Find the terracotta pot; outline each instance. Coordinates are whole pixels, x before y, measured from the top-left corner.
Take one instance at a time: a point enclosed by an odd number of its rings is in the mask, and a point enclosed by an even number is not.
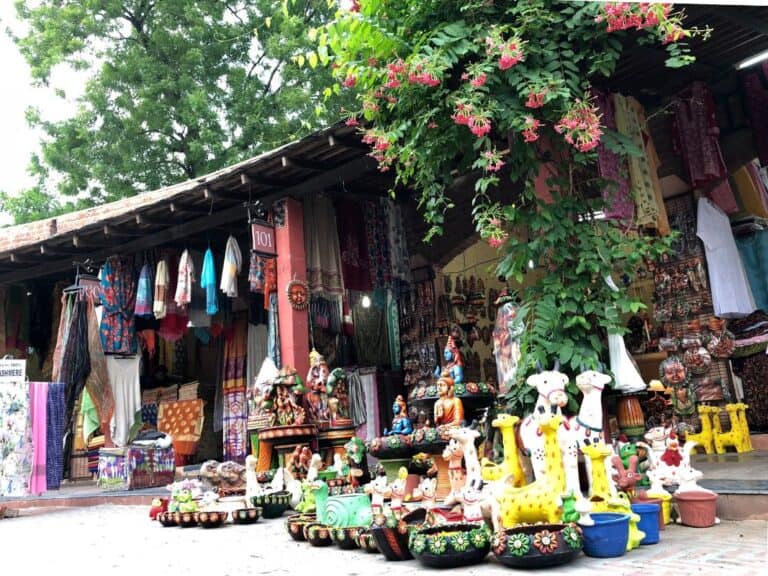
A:
[[[583,542],[580,528],[574,524],[565,525],[561,524],[539,524],[537,525],[522,526],[506,529],[503,534],[494,535],[492,543],[492,550],[501,563],[512,568],[541,568],[564,564],[569,562],[576,558],[582,550]]]
[[[492,534],[485,524],[463,523],[425,527],[411,533],[409,540],[409,549],[412,555],[418,559],[426,566],[437,568],[451,568],[476,564],[482,561],[490,551]]]
[[[673,496],[679,515],[680,522],[686,526],[702,528],[713,526],[716,522],[716,506],[717,494],[703,491],[687,491],[683,492],[676,492]]]

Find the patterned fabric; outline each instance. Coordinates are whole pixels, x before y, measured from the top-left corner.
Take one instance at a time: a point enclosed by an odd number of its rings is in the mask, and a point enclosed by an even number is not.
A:
[[[245,405],[245,391],[233,391],[224,393],[223,438],[223,458],[226,460],[231,460],[242,463],[246,458],[248,445],[247,438],[247,417]]]
[[[142,422],[151,426],[155,428],[157,427],[158,411],[158,405],[155,403],[147,403],[142,405]]]
[[[155,318],[159,320],[164,318],[166,314],[166,299],[169,292],[169,288],[170,278],[168,269],[168,265],[165,259],[161,259],[158,263],[154,281],[154,295],[153,310]]]
[[[715,106],[707,87],[703,82],[694,82],[691,86],[673,99],[675,114],[673,126],[677,144],[687,167],[692,187],[697,188],[714,181],[720,181],[728,176],[719,145],[719,132],[715,112]]]
[[[751,129],[753,138],[760,162],[763,165],[768,164],[768,91],[762,81],[759,73],[751,73],[743,77],[746,104],[749,111]],[[768,66],[764,65],[763,70],[768,73]]]
[[[206,314],[213,316],[219,311],[218,302],[217,286],[214,257],[212,250],[208,248],[205,253],[203,266],[201,274],[200,285],[205,291],[206,295]]]
[[[220,288],[228,297],[235,298],[238,296],[238,291],[237,278],[242,266],[242,255],[237,241],[234,236],[230,235],[227,241],[221,279]]]
[[[175,253],[168,251],[164,258],[167,264],[168,275],[169,279],[168,290],[165,296],[165,314],[161,321],[158,333],[162,339],[174,342],[183,336],[187,330],[188,316],[187,311],[177,305],[174,299],[178,277],[178,261],[175,257]]]
[[[606,218],[620,220],[628,223],[633,221],[635,208],[627,178],[628,168],[625,160],[607,148],[603,142],[598,147],[598,169],[601,177],[613,184],[602,190],[602,197],[605,203],[604,210]],[[602,116],[602,123],[610,130],[616,130],[616,124],[614,108],[611,96],[604,92],[592,89],[596,96],[598,107]]]
[[[158,430],[169,434],[172,438],[174,450],[177,454],[187,456],[194,455],[201,435],[204,421],[203,399],[161,403],[158,412]]]
[[[315,194],[305,198],[303,207],[305,216],[304,221],[304,238],[306,258],[307,278],[311,292],[323,292],[327,294],[339,294],[343,292],[341,255],[334,208],[330,199],[323,195]]]
[[[272,292],[269,296],[269,311],[268,334],[268,355],[277,366],[281,366],[281,359],[278,312],[278,295]]]
[[[382,198],[380,201],[384,207],[387,217],[388,241],[390,254],[391,272],[393,280],[407,283],[410,282],[410,259],[406,242],[406,232],[403,222],[401,209],[394,201],[389,198]]]
[[[179,308],[186,308],[190,303],[192,299],[192,291],[193,285],[196,280],[195,273],[195,267],[191,256],[189,250],[185,249],[180,257],[178,269],[178,276],[174,300]]]
[[[29,478],[33,463],[33,450],[31,434],[29,384],[23,380],[19,382],[7,382],[0,385],[0,451],[0,496],[25,496],[29,494]]]
[[[56,345],[54,351],[52,363],[52,381],[60,381],[60,374],[63,351],[68,337],[68,333],[70,326],[70,318],[74,302],[73,297],[67,294],[62,294],[61,301],[61,306]]]
[[[136,316],[145,317],[153,317],[153,295],[154,281],[150,265],[145,261],[140,272],[137,288],[135,310],[134,312]]]
[[[50,382],[48,388],[46,414],[46,482],[48,490],[59,489],[63,476],[63,438],[66,415],[65,386],[64,382]]]
[[[62,363],[60,376],[65,385],[65,415],[64,430],[71,431],[74,422],[75,404],[81,393],[90,372],[90,359],[88,349],[88,339],[87,302],[76,297],[70,320],[70,326],[66,343],[62,356]],[[64,448],[63,459],[64,472],[66,475],[69,464],[72,446],[72,435],[68,434]]]
[[[267,258],[252,250],[250,251],[249,277],[248,275],[250,292],[258,292],[263,293],[266,279],[265,270]]]
[[[369,258],[369,269],[373,287],[386,287],[392,284],[391,270],[391,260],[389,250],[389,239],[386,214],[381,204],[376,201],[367,201],[364,205],[364,217]]]
[[[659,213],[654,186],[659,186],[657,175],[651,171],[647,156],[644,154],[640,156],[630,156],[628,160],[632,194],[636,207],[635,221],[638,225],[656,227]],[[614,94],[613,99],[614,103],[616,124],[619,132],[630,139],[634,145],[645,152],[645,140],[643,130],[643,126],[633,99],[625,97],[619,94]]]
[[[350,409],[350,417],[355,428],[362,426],[367,422],[366,397],[362,382],[359,374],[357,370],[351,370],[346,372],[347,379],[349,387]]]
[[[99,422],[110,422],[114,413],[114,399],[107,369],[106,362],[99,333],[98,321],[93,298],[89,298],[87,305],[88,339],[88,349],[90,364],[90,371],[86,380],[85,385],[92,402],[95,407]]]
[[[129,260],[121,257],[111,257],[105,263],[102,270],[102,289],[101,302],[104,307],[104,311],[101,324],[101,336],[103,349],[105,353],[135,354],[137,347],[133,314],[135,308],[136,288],[133,267]]]
[[[357,201],[345,199],[336,204],[336,208],[341,265],[344,287],[349,290],[369,291],[373,289],[369,267],[369,257],[365,226],[362,207]]]

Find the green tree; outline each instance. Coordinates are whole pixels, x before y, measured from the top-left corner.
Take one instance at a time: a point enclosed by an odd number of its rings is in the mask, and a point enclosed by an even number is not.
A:
[[[331,10],[325,2],[303,0],[283,6],[271,0],[58,0],[16,1],[17,13],[27,32],[14,38],[30,67],[34,81],[47,85],[56,66],[68,65],[88,72],[89,80],[73,117],[56,123],[45,118],[44,111],[29,110],[28,122],[44,131],[40,156],[33,158],[29,168],[39,183],[20,197],[0,196],[0,208],[13,213],[18,223],[61,211],[114,200],[204,174],[307,134],[325,121],[315,113],[322,85],[328,82],[326,69],[309,74],[293,60],[310,46],[305,30],[326,22]]]
[[[444,214],[455,205],[450,196],[455,177],[476,175],[472,218],[481,237],[500,249],[499,275],[520,281],[530,262],[536,263],[542,275],[525,289],[528,328],[522,341],[523,367],[518,374],[524,378],[538,362],[549,367],[556,358],[570,375],[605,360],[605,332],[623,332],[621,315],[638,311],[643,305],[629,295],[620,280],[631,281],[644,260],[656,258],[669,247],[669,239],[650,239],[627,230],[615,222],[593,217],[602,207],[599,190],[612,184],[596,177],[596,147],[602,142],[613,151],[626,155],[642,153],[627,139],[605,129],[590,93],[593,80],[612,76],[623,49],[634,41],[662,45],[668,52],[667,66],[678,67],[693,61],[684,40],[703,31],[682,28],[684,15],[667,4],[573,2],[564,0],[521,0],[513,3],[482,0],[361,0],[338,12],[335,19],[317,32],[316,58],[333,67],[339,89],[355,93],[360,104],[347,115],[349,125],[358,125],[382,171],[395,171],[397,182],[414,190],[426,221],[431,226],[426,239],[443,232]],[[553,165],[548,183],[553,202],[538,197],[534,184],[544,160]],[[498,186],[502,174],[518,185],[519,194],[502,196]],[[526,400],[531,392],[522,386],[513,393]],[[616,279],[615,291],[606,279]]]

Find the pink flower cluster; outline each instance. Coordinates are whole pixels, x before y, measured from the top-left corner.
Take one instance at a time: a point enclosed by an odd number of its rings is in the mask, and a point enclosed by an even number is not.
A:
[[[479,88],[486,84],[487,79],[487,75],[483,73],[478,75],[474,77],[470,80],[470,85],[475,88]]]
[[[602,13],[595,18],[596,22],[607,22],[607,32],[614,32],[633,28],[639,30],[657,27],[666,20],[672,9],[672,4],[667,3],[651,5],[650,3],[608,2],[602,6]]]
[[[416,64],[410,72],[408,65],[401,58],[396,61],[387,64],[387,81],[383,87],[391,90],[399,88],[406,82],[410,84],[425,85],[431,87],[439,85],[441,80],[429,71],[425,71],[422,64]]]
[[[530,116],[525,116],[525,127],[522,132],[524,140],[527,143],[533,142],[539,139],[539,135],[538,130],[542,125],[541,121]]]
[[[457,125],[467,125],[474,136],[480,138],[489,133],[492,127],[491,119],[484,112],[473,112],[473,108],[471,104],[458,103],[455,112],[451,117]]]
[[[485,166],[485,170],[489,172],[498,172],[506,163],[501,159],[500,155],[497,151],[493,150],[486,150],[482,155],[488,160],[488,164]]]
[[[357,79],[355,75],[348,75],[344,80],[341,85],[345,88],[351,88],[355,86],[357,81]]]
[[[547,92],[545,89],[543,92],[530,91],[525,106],[532,109],[540,108],[544,105]]]
[[[369,129],[364,132],[362,139],[363,143],[370,145],[373,150],[368,154],[377,161],[379,170],[383,172],[388,171],[395,160],[396,156],[392,152],[391,148],[392,144],[387,134],[373,129]]]
[[[490,36],[485,38],[486,46],[486,54],[491,55],[498,55],[498,66],[500,70],[506,70],[514,66],[519,62],[524,60],[521,43],[515,39],[508,41],[498,41],[494,38]]]
[[[558,123],[553,127],[558,134],[564,134],[564,139],[578,150],[582,152],[587,152],[595,148],[599,143],[603,132],[600,125],[600,117],[597,108],[588,101],[578,99]]]

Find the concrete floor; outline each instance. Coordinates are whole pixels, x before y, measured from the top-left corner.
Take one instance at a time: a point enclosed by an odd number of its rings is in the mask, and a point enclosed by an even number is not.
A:
[[[216,576],[326,574],[337,576],[377,575],[382,576],[415,575],[428,571],[416,561],[388,562],[379,554],[368,554],[359,550],[343,551],[335,547],[315,548],[304,542],[293,542],[285,531],[283,519],[262,520],[250,527],[228,524],[216,529],[164,527],[148,518],[148,506],[95,506],[37,513],[35,509],[21,510],[21,517],[0,521],[0,560],[3,573],[53,573],[61,575],[105,574],[115,575],[160,574],[210,574]],[[591,575],[599,572],[616,576],[647,575],[746,576],[763,574],[768,558],[768,521],[751,520],[738,522],[725,522],[710,528],[700,529],[674,525],[665,527],[658,544],[639,548],[620,558],[599,560],[582,555],[569,565],[548,570],[547,574]],[[454,569],[449,573],[470,575],[509,573],[510,569],[498,564],[491,553],[481,565]]]

